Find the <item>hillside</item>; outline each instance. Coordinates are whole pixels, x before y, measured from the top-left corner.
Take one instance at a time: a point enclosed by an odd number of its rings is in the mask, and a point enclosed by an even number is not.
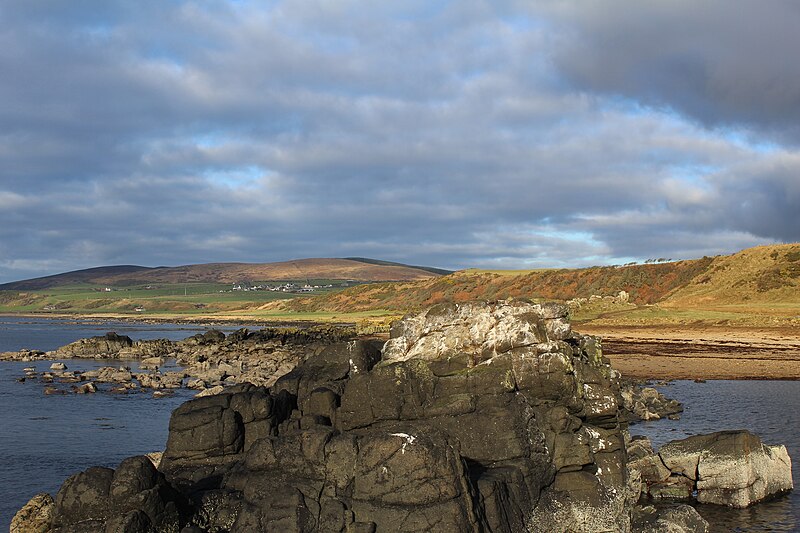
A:
[[[10,283],[0,285],[0,290],[13,291],[39,290],[78,284],[107,285],[121,287],[135,285],[169,283],[217,283],[230,284],[248,281],[296,280],[313,279],[351,280],[361,282],[426,280],[440,275],[429,269],[373,260],[333,259],[314,258],[282,262],[258,264],[242,263],[218,263],[152,268],[137,266],[122,266],[100,267]]]
[[[800,319],[800,243],[757,247],[731,255],[663,263],[574,269],[498,272],[465,270],[443,277],[410,283],[386,283],[355,287],[311,299],[304,298],[268,304],[263,309],[281,309],[293,312],[361,312],[378,309],[402,313],[417,310],[433,304],[481,299],[528,298],[566,301],[574,299],[616,295],[620,290],[629,293],[629,302],[617,302],[608,298],[590,300],[582,306],[576,305],[578,319],[616,321],[645,324],[649,321],[705,321],[734,323],[756,314],[794,320]]]

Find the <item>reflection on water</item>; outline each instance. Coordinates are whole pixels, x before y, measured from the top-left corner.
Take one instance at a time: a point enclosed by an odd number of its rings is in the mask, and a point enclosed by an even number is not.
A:
[[[655,448],[673,439],[681,439],[691,435],[734,429],[746,429],[758,435],[766,444],[785,444],[793,461],[793,479],[797,481],[800,464],[800,381],[739,381],[721,380],[698,384],[691,381],[676,381],[659,388],[665,395],[683,402],[685,411],[679,421],[664,420],[639,423],[630,427],[631,435],[641,434],[650,437]],[[800,493],[792,492],[787,495],[741,510],[699,504],[695,507],[712,525],[713,531],[760,532],[800,531]]]

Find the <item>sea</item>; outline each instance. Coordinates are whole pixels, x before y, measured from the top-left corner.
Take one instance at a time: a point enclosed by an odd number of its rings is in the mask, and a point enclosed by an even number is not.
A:
[[[164,450],[171,411],[195,393],[183,388],[170,397],[156,398],[146,392],[131,394],[44,395],[43,384],[31,381],[18,382],[26,367],[35,366],[38,371],[46,370],[54,360],[31,363],[0,361],[0,531],[7,530],[14,513],[36,493],[47,492],[53,495],[68,476],[94,465],[116,467],[125,457]],[[682,402],[685,410],[680,420],[641,422],[630,427],[631,433],[649,436],[656,447],[666,442],[696,434],[732,429],[747,429],[757,434],[768,444],[786,444],[793,461],[794,480],[800,480],[800,381],[734,381],[714,380],[709,382],[673,381],[657,386],[663,393]],[[89,322],[38,318],[0,317],[0,351],[13,351],[25,348],[48,351],[78,339],[112,331],[138,339],[166,338],[176,340],[206,331],[208,326],[180,324],[139,324],[124,322]],[[791,493],[741,511],[697,503],[696,508],[712,525],[712,531],[757,532],[800,531],[800,493]],[[112,364],[137,368],[136,361],[71,360],[62,360],[70,370],[87,370]],[[237,327],[218,328],[232,332]]]
[[[126,457],[164,450],[170,414],[177,406],[191,398],[197,391],[178,389],[172,397],[156,398],[149,392],[126,394],[99,393],[89,394],[44,395],[43,384],[32,381],[21,383],[16,380],[25,375],[23,369],[33,366],[40,372],[48,369],[53,360],[31,362],[0,362],[0,531],[7,531],[14,513],[38,492],[47,492],[54,496],[66,478],[93,465],[115,467]],[[206,331],[209,326],[178,324],[140,324],[124,322],[80,321],[0,316],[0,352],[33,349],[48,351],[82,338],[103,335],[110,331],[129,336],[134,340],[163,338],[178,340]],[[138,371],[137,361],[110,360],[61,360],[71,370],[85,371],[104,366],[126,366]],[[217,327],[228,332],[239,327]]]

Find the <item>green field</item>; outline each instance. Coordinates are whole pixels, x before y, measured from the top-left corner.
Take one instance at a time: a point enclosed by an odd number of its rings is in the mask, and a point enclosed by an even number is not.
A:
[[[250,285],[277,286],[292,282],[300,288],[306,284],[321,286],[312,292],[290,292],[263,290],[232,290],[231,284],[205,283],[159,284],[120,287],[109,287],[97,285],[81,284],[35,291],[0,291],[0,312],[11,313],[72,314],[112,313],[137,315],[182,314],[197,315],[255,308],[266,303],[300,297],[312,297],[327,294],[354,285],[340,280],[303,280],[272,281],[266,282],[253,281]]]

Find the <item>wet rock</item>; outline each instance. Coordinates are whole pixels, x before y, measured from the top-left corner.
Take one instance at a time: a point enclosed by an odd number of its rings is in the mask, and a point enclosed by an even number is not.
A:
[[[54,505],[54,500],[48,493],[41,493],[36,495],[17,512],[13,518],[10,525],[10,533],[49,533],[50,527]]]
[[[160,367],[163,366],[166,361],[164,357],[149,357],[141,360],[139,364],[140,368],[145,369],[151,369],[156,370]]]
[[[190,379],[187,382],[186,387],[190,389],[201,390],[207,388],[207,383],[201,379]]]
[[[216,395],[225,391],[224,386],[218,385],[213,387],[204,389],[195,395],[195,398],[199,398]]]
[[[96,393],[98,389],[94,383],[90,382],[84,384],[73,389],[75,393],[80,394],[91,394]]]
[[[50,365],[50,369],[52,370],[63,371],[67,369],[67,367],[64,363],[60,362],[55,362]]]
[[[96,370],[84,372],[83,375],[86,378],[93,379],[99,382],[108,383],[126,383],[132,381],[133,376],[129,368],[123,367],[102,367]]]

